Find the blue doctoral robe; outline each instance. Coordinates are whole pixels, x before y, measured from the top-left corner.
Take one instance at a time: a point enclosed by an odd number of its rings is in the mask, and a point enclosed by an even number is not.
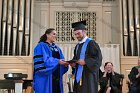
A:
[[[36,93],[52,93],[52,75],[53,73],[57,68],[59,64],[59,59],[52,57],[52,52],[48,45],[46,43],[42,42],[41,42],[35,47],[34,52],[34,69],[33,84],[35,92]],[[64,65],[60,65],[60,89],[61,93],[65,93],[63,91],[63,84],[62,80],[63,80],[62,78],[63,74],[67,72],[68,68],[63,66]],[[60,58],[60,59],[64,59],[64,57],[60,48],[57,45],[58,52],[59,50]]]

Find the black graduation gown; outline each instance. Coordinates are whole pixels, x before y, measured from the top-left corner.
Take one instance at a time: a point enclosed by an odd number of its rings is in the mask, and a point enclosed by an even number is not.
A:
[[[103,76],[100,78],[99,83],[100,84],[100,90],[99,90],[99,93],[106,93],[106,90],[107,90],[107,85],[109,85],[111,87],[111,92],[110,93],[122,93],[122,90],[121,89],[122,86],[120,85],[120,81],[121,81],[122,77],[121,75],[115,72],[113,76],[112,73],[106,75],[106,77],[103,77]],[[104,74],[104,71],[102,75]],[[108,82],[108,81],[110,81]],[[109,83],[109,84],[108,83]]]
[[[80,84],[75,81],[74,84],[74,91],[77,93],[97,93],[98,91],[98,83],[99,73],[99,69],[101,65],[102,61],[102,55],[99,47],[97,43],[93,40],[92,40],[88,43],[87,48],[85,54],[85,61],[86,65],[83,66],[82,80],[82,84],[80,87]],[[84,43],[80,44],[77,50],[77,53],[76,50],[77,45],[75,48],[74,52],[74,56],[73,60],[79,60],[80,56],[81,49],[83,45],[83,44]],[[77,68],[78,64],[77,66],[76,64],[76,70]],[[74,69],[73,72],[74,74]]]
[[[135,93],[133,92],[138,93],[140,93],[140,77],[136,78],[136,76],[138,73],[138,69],[135,67],[134,66],[131,70],[129,75],[128,76],[132,84],[131,87],[131,89],[129,90],[134,91],[129,93]]]

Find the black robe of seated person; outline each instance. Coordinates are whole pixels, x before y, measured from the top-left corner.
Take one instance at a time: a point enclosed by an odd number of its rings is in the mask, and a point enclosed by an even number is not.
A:
[[[109,85],[111,88],[111,89],[110,93],[122,93],[121,87],[122,87],[120,83],[122,78],[123,77],[119,74],[115,72],[113,76],[112,73],[107,74],[106,77],[101,76],[103,77],[101,77],[99,81],[100,87],[99,93],[106,93],[106,91]],[[105,73],[103,71],[103,74],[102,75]]]

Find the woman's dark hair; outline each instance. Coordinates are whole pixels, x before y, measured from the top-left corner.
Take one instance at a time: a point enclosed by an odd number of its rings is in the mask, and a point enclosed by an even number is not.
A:
[[[45,34],[43,34],[40,38],[39,42],[44,42],[48,39],[47,38],[46,34],[49,34],[54,30],[56,30],[54,28],[50,28],[46,30],[45,33]]]
[[[110,62],[106,62],[104,66],[105,69],[105,66],[109,63],[111,63],[112,67],[114,65]]]

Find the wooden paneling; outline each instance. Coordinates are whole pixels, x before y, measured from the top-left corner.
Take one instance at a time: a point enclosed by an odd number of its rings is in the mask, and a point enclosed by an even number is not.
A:
[[[128,80],[129,82],[128,75],[129,74],[132,67],[137,65],[138,59],[138,57],[127,56],[125,57],[121,57],[121,73],[124,74],[125,77],[123,81],[123,86],[122,90],[123,88],[123,93],[127,93],[128,89],[128,87],[126,86],[129,86],[125,83],[127,83]]]

